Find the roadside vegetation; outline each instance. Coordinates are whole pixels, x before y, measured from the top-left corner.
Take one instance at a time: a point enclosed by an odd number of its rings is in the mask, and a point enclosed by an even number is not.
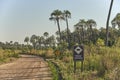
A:
[[[15,51],[9,49],[3,50],[5,49],[0,49],[0,64],[10,62],[18,58],[19,58],[19,51],[15,50]]]
[[[48,64],[52,72],[53,76],[53,80],[59,80],[59,75],[57,70],[56,67],[52,62],[48,61]]]

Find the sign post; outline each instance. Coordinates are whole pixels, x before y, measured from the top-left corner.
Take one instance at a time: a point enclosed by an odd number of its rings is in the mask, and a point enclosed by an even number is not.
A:
[[[76,61],[81,61],[81,73],[83,71],[83,67],[84,55],[84,47],[81,45],[77,45],[79,46],[74,46],[73,54],[74,66],[74,74],[76,71]]]

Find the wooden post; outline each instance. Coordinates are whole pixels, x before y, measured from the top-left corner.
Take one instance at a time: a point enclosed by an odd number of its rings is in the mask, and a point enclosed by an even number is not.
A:
[[[76,71],[76,61],[74,61],[74,74]]]
[[[83,61],[81,61],[81,72],[83,72]]]

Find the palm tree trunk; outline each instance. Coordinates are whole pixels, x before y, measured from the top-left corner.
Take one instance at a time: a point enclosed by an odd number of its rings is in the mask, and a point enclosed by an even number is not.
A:
[[[91,32],[91,42],[93,42],[93,36],[94,38],[93,34],[93,31],[92,24],[90,28]]]
[[[89,35],[90,39],[89,37],[90,41],[91,44],[92,40],[92,25],[90,25],[90,35],[89,33],[90,37]]]
[[[59,20],[57,20],[58,29],[60,37],[60,43],[61,41],[61,36],[60,27]]]
[[[84,44],[84,30],[82,25],[82,41]]]
[[[106,25],[106,44],[104,45],[108,46],[108,42],[109,34],[109,24],[110,16],[113,4],[113,0],[111,0],[111,2],[108,15]]]
[[[80,43],[81,39],[81,36],[79,30],[78,32],[78,42],[80,45],[81,41]]]
[[[68,19],[66,17],[66,21],[67,29],[67,33],[68,41],[67,39],[68,43],[68,49],[70,49],[70,44],[69,33],[68,23]]]

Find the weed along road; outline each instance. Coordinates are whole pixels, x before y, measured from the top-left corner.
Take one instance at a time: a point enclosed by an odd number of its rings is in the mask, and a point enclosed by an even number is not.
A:
[[[41,58],[36,56],[30,55],[21,55],[21,57],[17,60],[13,62],[1,65],[0,66],[0,80],[52,80],[52,74],[49,67],[48,66],[47,62],[46,62]]]

